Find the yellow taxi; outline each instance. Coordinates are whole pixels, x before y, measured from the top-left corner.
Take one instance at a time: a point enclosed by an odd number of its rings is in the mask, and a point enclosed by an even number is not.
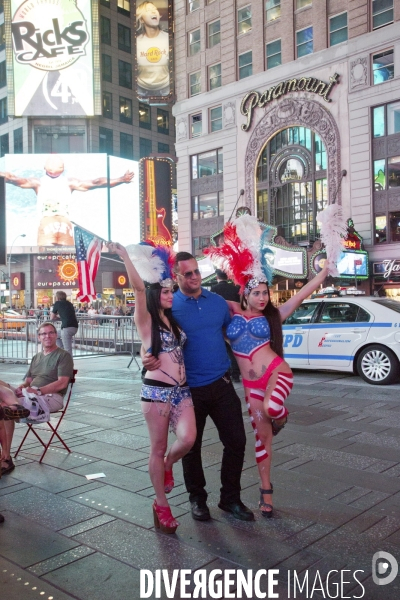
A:
[[[0,314],[0,330],[9,329],[15,329],[19,332],[25,326],[25,322],[20,320],[21,318],[21,314],[11,309],[5,309]]]

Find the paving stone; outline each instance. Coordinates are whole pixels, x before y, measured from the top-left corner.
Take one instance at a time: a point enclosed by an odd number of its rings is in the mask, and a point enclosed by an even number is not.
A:
[[[41,464],[38,462],[34,462],[28,465],[20,465],[13,473],[14,478],[36,486],[54,493],[77,487],[84,483],[81,476],[70,472],[66,472],[51,466]]]
[[[36,576],[22,569],[0,556],[0,587],[2,600],[35,600],[39,598],[59,600],[72,600],[72,596],[69,594],[40,579]]]
[[[76,446],[76,451],[85,456],[100,459],[107,459],[108,462],[115,464],[115,469],[117,465],[125,465],[132,462],[137,456],[136,451],[126,448],[124,448],[103,442],[95,441],[82,443]],[[78,473],[79,468],[74,470]]]
[[[92,507],[83,507],[78,504],[67,499],[38,488],[31,487],[0,498],[0,506],[20,514],[36,523],[43,524],[56,531],[63,528],[93,517],[99,515],[99,512]]]
[[[0,544],[2,557],[13,562],[17,566],[25,568],[42,561],[79,546],[77,542],[69,539],[52,531],[47,527],[36,523],[30,519],[13,512],[0,509],[5,518],[5,524],[1,524],[1,533]]]
[[[41,562],[28,568],[28,571],[36,575],[41,576],[54,570],[74,562],[86,556],[94,553],[93,550],[84,546],[78,547]]]
[[[76,537],[77,540],[110,556],[139,569],[155,570],[161,566],[166,569],[197,569],[210,562],[214,557],[207,548],[195,549],[186,544],[181,544],[181,537],[175,534],[173,536],[146,530],[126,522],[118,521],[113,522],[81,534]]]
[[[104,473],[106,476],[105,480],[102,478],[101,482],[105,484],[134,492],[148,488],[151,484],[148,473],[144,473],[141,471],[124,466],[115,464],[104,460],[100,460],[93,465],[97,468],[93,471],[90,465],[80,467],[74,470],[74,473],[78,473],[82,475],[87,475],[95,473]],[[118,449],[121,450],[120,448],[115,448],[114,451]]]
[[[103,514],[96,517],[87,520],[72,526],[62,529],[58,531],[67,537],[73,537],[85,531],[87,531],[103,524],[114,520],[115,518],[106,514]]]
[[[120,518],[128,522],[137,524],[146,529],[150,529],[154,526],[152,510],[152,500],[139,494],[133,494],[124,490],[114,488],[110,486],[103,486],[101,489],[93,490],[72,498],[75,502],[95,509],[116,518]],[[188,510],[183,508],[174,509],[174,515],[178,518]],[[151,487],[151,496],[154,493]]]
[[[129,433],[116,431],[101,431],[96,433],[87,435],[87,437],[94,440],[134,450],[149,446],[149,440],[148,436],[144,437],[141,437],[137,435],[130,435]]]
[[[76,598],[83,600],[107,600],[116,599],[125,600],[139,598],[140,574],[138,570],[119,561],[96,552],[73,563],[57,569],[41,578],[60,588],[67,589]]]

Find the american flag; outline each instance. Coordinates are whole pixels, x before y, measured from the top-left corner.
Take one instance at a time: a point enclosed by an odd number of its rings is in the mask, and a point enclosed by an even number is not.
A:
[[[76,226],[74,232],[79,279],[79,292],[77,299],[81,302],[89,302],[96,299],[96,291],[94,285],[94,281],[96,277],[99,264],[103,240],[98,238],[94,235]]]

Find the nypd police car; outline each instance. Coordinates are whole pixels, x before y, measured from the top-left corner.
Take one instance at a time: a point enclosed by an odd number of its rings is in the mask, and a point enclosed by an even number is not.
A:
[[[353,372],[369,383],[377,385],[384,385],[396,381],[400,375],[400,302],[388,298],[372,297],[347,297],[317,298],[304,301],[300,306],[283,324],[284,344],[284,357],[292,368],[331,370]]]

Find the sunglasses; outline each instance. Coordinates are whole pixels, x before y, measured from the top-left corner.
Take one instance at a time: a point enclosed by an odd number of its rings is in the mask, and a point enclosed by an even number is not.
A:
[[[197,276],[200,275],[200,270],[198,269],[194,269],[194,270],[186,272],[182,274],[178,274],[180,275],[186,279],[188,279],[192,277],[193,275]]]

